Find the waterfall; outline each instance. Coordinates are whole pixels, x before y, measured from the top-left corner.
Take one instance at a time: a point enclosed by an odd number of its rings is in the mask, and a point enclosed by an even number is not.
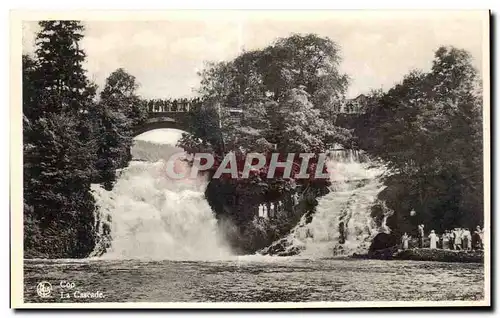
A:
[[[202,178],[179,180],[169,179],[166,174],[166,160],[175,152],[183,150],[173,147],[181,134],[166,130],[156,130],[144,134],[143,139],[136,138],[132,151],[133,159],[127,168],[122,170],[116,183],[110,192],[96,185],[92,187],[99,208],[97,212],[97,244],[94,254],[103,258],[122,259],[218,259],[229,256],[230,252],[218,234],[217,222],[210,207],[204,197],[204,190],[208,182]],[[180,161],[176,163],[176,168],[189,169],[187,165]]]
[[[366,252],[373,237],[380,232],[389,232],[390,230],[385,223],[391,212],[382,202],[378,202],[377,195],[385,188],[380,179],[385,170],[384,166],[377,166],[365,155],[359,151],[349,150],[331,151],[327,165],[332,185],[328,194],[318,199],[318,205],[312,219],[308,215],[304,215],[288,236],[276,242],[261,252],[265,254],[285,255],[298,254],[309,257],[327,257],[335,255],[347,255]],[[372,206],[379,204],[384,215],[376,217],[372,216]]]
[[[121,170],[116,183],[110,192],[94,184],[93,191],[98,207],[96,212],[97,246],[92,256],[113,259],[224,259],[232,255],[224,241],[213,212],[203,196],[208,181],[201,177],[194,179],[172,180],[166,176],[166,159],[173,154],[182,150],[174,146],[181,135],[177,134],[168,138],[148,135],[136,139],[132,150],[133,160],[127,168]],[[331,151],[327,165],[331,182],[330,192],[319,199],[314,216],[304,215],[289,235],[269,247],[263,254],[289,255],[294,254],[313,257],[326,257],[341,254],[363,253],[369,246],[369,242],[377,233],[390,231],[384,223],[391,212],[381,203],[377,201],[377,196],[384,187],[380,179],[386,168],[375,165],[362,152],[350,150]],[[259,217],[270,217],[281,205],[277,202],[259,207]],[[381,212],[375,218],[372,214],[372,207],[379,203]],[[188,170],[190,166],[178,160],[175,168]]]

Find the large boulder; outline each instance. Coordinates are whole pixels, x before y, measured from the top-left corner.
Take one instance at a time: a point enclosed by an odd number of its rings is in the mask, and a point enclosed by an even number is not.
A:
[[[373,239],[369,249],[369,253],[374,253],[374,252],[396,247],[398,246],[399,242],[398,238],[394,235],[385,233],[379,233]]]

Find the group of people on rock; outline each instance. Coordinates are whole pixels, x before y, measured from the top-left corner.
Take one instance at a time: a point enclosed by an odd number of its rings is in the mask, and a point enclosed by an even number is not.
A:
[[[267,219],[275,217],[278,213],[282,212],[285,208],[285,203],[281,201],[278,201],[273,203],[271,202],[260,204],[258,208],[258,216],[263,218],[267,218]],[[291,202],[293,206],[297,205],[299,202],[299,196],[296,192],[292,197],[292,201]]]
[[[467,228],[455,228],[451,230],[447,230],[439,236],[433,229],[428,236],[429,240],[429,247],[432,249],[440,248],[450,250],[464,250],[483,249],[483,231],[480,226],[477,226],[473,233]],[[418,247],[423,248],[425,236],[424,225],[420,224],[417,229],[418,233]],[[408,249],[411,238],[405,232],[401,239],[403,249]]]
[[[259,217],[267,218],[271,218],[275,216],[277,211],[278,210],[282,208],[282,202],[277,202],[276,204],[272,203],[266,204],[260,204],[258,209],[259,211]]]

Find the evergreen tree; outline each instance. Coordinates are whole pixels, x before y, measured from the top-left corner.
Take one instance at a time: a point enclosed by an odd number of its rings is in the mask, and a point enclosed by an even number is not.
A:
[[[36,109],[36,103],[39,96],[37,94],[37,89],[35,80],[36,76],[37,68],[37,63],[31,56],[27,55],[22,55],[22,81],[23,79],[22,87],[23,109],[23,114],[26,120],[37,118],[34,112]]]
[[[79,42],[83,36],[83,26],[78,21],[42,21],[39,25],[43,28],[37,36],[35,61],[23,56],[23,105],[24,119],[23,124],[24,141],[25,250],[28,255],[48,257],[85,257],[94,247],[94,200],[90,190],[93,163],[95,162],[95,146],[90,111],[93,107],[93,98],[96,88],[87,79],[82,65],[85,55],[79,47]]]
[[[84,28],[81,22],[77,21],[41,21],[39,24],[42,29],[38,34],[36,38],[36,55],[38,64],[37,73],[37,87],[42,88],[40,98],[39,106],[43,112],[53,112],[58,113],[62,111],[70,111],[75,112],[88,110],[95,95],[95,87],[91,85],[86,76],[86,71],[82,68],[86,55],[79,45],[83,37]]]

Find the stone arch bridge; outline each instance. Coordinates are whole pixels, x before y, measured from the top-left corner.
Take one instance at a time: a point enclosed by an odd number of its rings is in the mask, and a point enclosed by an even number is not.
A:
[[[190,113],[195,108],[193,102],[186,100],[177,102],[178,101],[163,103],[160,107],[148,104],[149,108],[148,117],[147,121],[135,129],[134,136],[136,136],[142,133],[156,129],[167,128],[177,129],[189,132],[189,119]],[[356,113],[340,113],[337,119],[338,123],[342,126],[346,125],[351,126],[353,121],[360,115]],[[234,108],[229,110],[231,116],[239,117],[243,114],[242,110]]]
[[[157,129],[165,128],[169,128],[182,130],[187,131],[189,130],[188,122],[189,116],[189,112],[171,111],[166,112],[150,112],[147,121],[143,124],[135,129],[134,136],[136,136],[145,132]]]

